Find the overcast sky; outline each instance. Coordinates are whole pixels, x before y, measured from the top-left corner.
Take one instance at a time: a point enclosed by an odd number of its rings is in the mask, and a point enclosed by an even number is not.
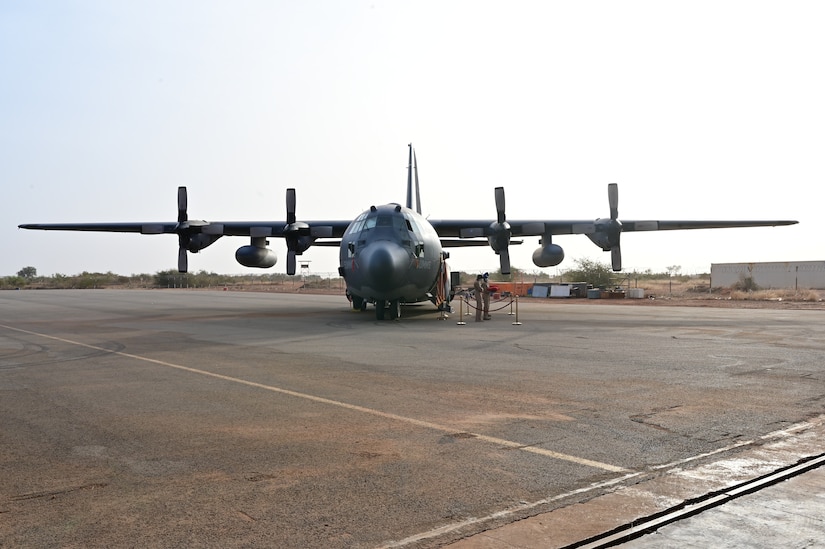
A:
[[[825,2],[682,2],[286,1],[144,0],[139,2],[2,0],[0,4],[0,182],[0,277],[33,265],[41,275],[112,271],[121,274],[151,273],[177,267],[177,237],[30,231],[16,229],[19,223],[175,220],[177,186],[189,187],[189,217],[213,221],[284,220],[285,188],[296,187],[299,219],[351,219],[373,204],[405,201],[407,142],[417,149],[424,214],[434,219],[495,217],[494,186],[505,186],[508,218],[589,219],[608,216],[607,183],[619,182],[619,215],[625,219],[798,219],[799,226],[625,234],[622,240],[624,270],[662,270],[678,264],[684,273],[708,272],[712,262],[825,260],[820,219],[825,200]],[[190,271],[255,272],[234,262],[234,250],[248,239],[226,237],[189,260]],[[611,258],[583,236],[555,237],[568,257],[553,273],[587,257],[609,264]],[[451,249],[453,270],[496,270],[499,259],[488,249]],[[303,256],[315,273],[337,270],[337,248],[313,248]],[[536,237],[511,250],[513,266],[531,271]],[[285,272],[285,245],[273,238],[279,261],[273,271]]]

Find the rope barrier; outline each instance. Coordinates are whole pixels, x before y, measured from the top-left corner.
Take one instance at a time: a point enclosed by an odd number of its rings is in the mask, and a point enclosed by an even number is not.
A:
[[[513,302],[513,296],[510,296],[508,301],[498,309],[490,309],[490,312],[496,312],[504,309]],[[480,310],[475,306],[473,305],[471,301],[468,300],[467,303],[469,308],[476,310]],[[494,301],[491,300],[491,304],[494,303],[499,303],[505,300],[502,299]]]
[[[518,308],[518,294],[514,295],[510,295],[507,299],[503,298],[496,300],[491,300],[491,305],[494,303],[504,303],[501,307],[494,309],[491,308],[488,312],[498,312],[510,306],[510,311],[507,315],[515,315],[515,321],[511,324],[515,325],[519,325],[523,324],[519,321]],[[483,310],[474,305],[468,297],[469,292],[465,291],[455,295],[459,300],[459,320],[456,325],[466,325],[462,318],[466,315],[471,316],[471,310],[479,311]],[[463,306],[466,302],[467,311],[465,314]],[[513,304],[515,301],[515,313],[513,312]]]

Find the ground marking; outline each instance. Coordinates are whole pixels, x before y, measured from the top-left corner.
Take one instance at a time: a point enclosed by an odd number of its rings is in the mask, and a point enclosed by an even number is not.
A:
[[[250,381],[142,356],[108,349],[98,346],[0,324],[3,328],[87,348],[183,371],[265,390],[311,401],[338,407],[387,419],[407,423],[424,428],[451,434],[462,431],[456,428],[386,412],[335,400]],[[521,443],[476,433],[466,433],[476,439],[511,449],[515,449],[581,465],[618,473],[628,473],[627,469],[613,465],[539,448]]]
[[[633,478],[647,475],[647,471],[638,471],[564,493],[495,512],[483,517],[472,517],[456,523],[452,523],[410,536],[404,539],[387,542],[379,549],[397,549],[426,540],[432,539],[477,524],[482,524],[537,508],[558,501],[574,496],[597,490],[613,487]],[[757,440],[766,441],[779,441],[788,439],[801,432],[814,428],[821,428],[825,423],[825,415],[808,421],[804,421],[786,428],[763,435],[753,440],[743,441],[711,451],[661,465],[649,467],[653,471],[673,469],[667,473],[678,472],[682,466],[696,460],[731,451],[739,447],[756,444]]]

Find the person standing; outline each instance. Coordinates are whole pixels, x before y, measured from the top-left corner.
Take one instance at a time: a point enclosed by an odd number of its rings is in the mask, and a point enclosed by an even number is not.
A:
[[[476,305],[476,317],[475,322],[482,322],[483,302],[483,297],[485,289],[483,285],[483,276],[480,274],[478,274],[474,284],[474,293]]]
[[[491,318],[489,310],[490,306],[490,290],[488,278],[489,278],[489,273],[484,273],[482,280],[483,309],[483,320],[490,320]]]

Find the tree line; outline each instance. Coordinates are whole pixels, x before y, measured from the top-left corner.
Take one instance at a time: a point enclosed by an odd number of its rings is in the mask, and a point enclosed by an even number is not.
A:
[[[0,277],[0,289],[15,289],[19,288],[36,289],[91,289],[109,287],[144,288],[203,288],[244,284],[277,284],[294,283],[296,277],[280,273],[245,275],[227,275],[204,271],[192,273],[180,273],[175,270],[168,270],[150,274],[119,275],[112,272],[84,272],[74,275],[56,274],[49,276],[38,276],[36,267],[28,266],[23,268],[14,276]],[[574,267],[553,275],[541,270],[527,271],[513,267],[510,275],[502,275],[500,269],[490,272],[491,279],[497,281],[568,282],[585,282],[596,287],[606,287],[620,285],[622,280],[656,280],[672,278],[676,280],[687,281],[689,276],[680,274],[681,266],[669,266],[667,272],[656,273],[651,271],[624,273],[614,273],[608,264],[588,259],[576,259]],[[301,279],[303,286],[328,285],[331,279],[317,275],[309,275]],[[461,284],[472,284],[477,273],[461,273]]]
[[[29,266],[22,269],[14,276],[0,277],[0,289],[92,289],[110,287],[143,288],[202,288],[233,285],[244,283],[282,283],[295,278],[281,273],[254,275],[226,275],[204,271],[192,273],[180,273],[175,270],[162,271],[152,274],[135,274],[128,276],[116,274],[110,271],[105,273],[97,272],[84,272],[74,275],[56,274],[49,276],[38,276],[36,268]],[[315,276],[306,278],[321,278]]]

